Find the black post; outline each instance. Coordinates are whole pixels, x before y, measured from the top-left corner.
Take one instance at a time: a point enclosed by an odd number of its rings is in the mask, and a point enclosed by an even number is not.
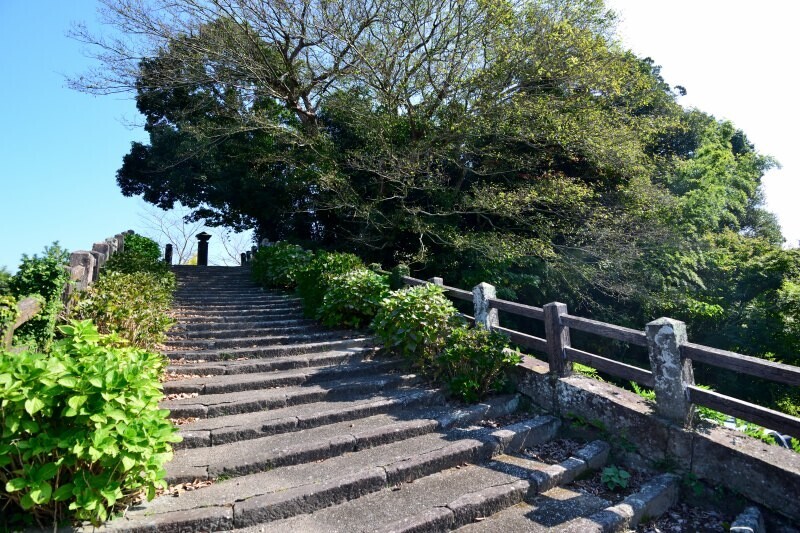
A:
[[[173,259],[173,245],[171,244],[166,244],[165,249],[164,262],[168,265],[172,265]]]
[[[196,236],[198,240],[198,245],[197,266],[208,266],[208,241],[213,236],[205,232],[198,233]]]
[[[247,254],[243,252],[240,255],[241,261],[241,265],[244,266],[247,262]]]

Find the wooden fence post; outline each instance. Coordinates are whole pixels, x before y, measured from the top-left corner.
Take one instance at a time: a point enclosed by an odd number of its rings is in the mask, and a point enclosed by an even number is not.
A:
[[[496,290],[495,286],[484,282],[474,287],[472,291],[473,297],[474,313],[475,325],[484,325],[484,328],[490,331],[499,326],[499,321],[498,310],[490,307],[489,299],[496,298]]]
[[[561,315],[568,314],[566,304],[558,302],[553,302],[543,305],[544,317],[544,321],[547,344],[547,350],[550,372],[557,377],[562,377],[570,375],[572,371],[572,363],[566,360],[565,348],[571,346],[569,327],[564,326],[561,320]]]
[[[671,421],[686,427],[691,425],[693,414],[693,407],[689,400],[688,386],[694,384],[692,364],[690,359],[681,359],[681,345],[687,343],[686,323],[668,318],[661,318],[646,324],[646,332],[651,369],[653,374],[656,399],[656,414]]]

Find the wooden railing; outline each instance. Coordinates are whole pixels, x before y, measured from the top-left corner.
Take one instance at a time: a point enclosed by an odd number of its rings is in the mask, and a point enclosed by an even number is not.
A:
[[[656,414],[682,425],[691,425],[693,404],[710,408],[731,416],[800,438],[800,418],[697,387],[693,381],[692,361],[792,386],[800,386],[800,367],[778,363],[691,343],[686,340],[685,325],[681,322],[669,319],[662,319],[649,323],[644,331],[637,330],[568,314],[564,304],[554,302],[540,308],[493,297],[494,287],[484,283],[469,291],[444,285],[440,278],[433,278],[429,281],[403,276],[402,281],[409,286],[432,283],[442,286],[446,295],[455,299],[472,302],[475,310],[475,322],[508,335],[512,343],[547,355],[550,372],[560,377],[570,375],[572,362],[583,364],[614,377],[632,381],[654,390],[656,398]],[[572,347],[569,333],[571,329],[649,349],[650,370],[631,365]],[[499,326],[498,311],[542,321],[546,334],[543,338]]]
[[[15,322],[9,325],[2,339],[2,348],[6,350],[10,349],[12,345],[13,337],[14,332],[23,324],[32,318],[41,311],[42,306],[40,300],[30,297],[22,300],[17,303],[17,308],[18,314]]]

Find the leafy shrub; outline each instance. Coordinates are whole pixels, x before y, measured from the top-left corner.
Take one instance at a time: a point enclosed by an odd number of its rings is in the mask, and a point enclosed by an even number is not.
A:
[[[381,300],[389,294],[389,288],[387,278],[370,270],[359,268],[337,276],[332,277],[327,291],[324,296],[322,304],[319,310],[319,317],[325,325],[333,327],[339,325],[357,328],[372,321],[380,306]]]
[[[619,489],[627,488],[631,476],[630,473],[623,469],[612,465],[604,468],[601,474],[601,482],[606,485],[609,490],[615,491]]]
[[[303,269],[296,272],[297,292],[302,299],[305,312],[307,316],[316,317],[321,306],[325,295],[331,285],[332,280],[337,276],[358,268],[363,268],[363,262],[354,254],[317,251]]]
[[[169,273],[135,272],[105,271],[97,282],[78,294],[71,312],[72,317],[78,319],[90,319],[94,321],[99,331],[104,334],[114,333],[137,347],[151,349],[164,340],[165,333],[174,322],[168,315],[175,286],[174,274]]]
[[[519,354],[508,350],[508,338],[500,333],[487,330],[483,327],[469,328],[462,326],[452,330],[441,353],[434,360],[437,374],[447,385],[452,394],[467,402],[476,402],[486,397],[489,393],[502,391],[508,384],[508,371],[523,360]]]
[[[13,296],[6,296],[0,295],[0,341],[1,343],[8,328],[15,322],[18,316],[17,301]]]
[[[406,358],[416,367],[422,370],[430,369],[435,356],[444,345],[447,336],[453,325],[456,309],[443,293],[441,288],[431,284],[427,284],[390,292],[388,297],[383,299],[372,325],[377,337],[388,350]]]
[[[0,296],[10,294],[10,283],[12,276],[8,270],[4,267],[0,267]]]
[[[267,287],[292,289],[296,284],[295,274],[304,268],[310,260],[313,254],[297,245],[281,242],[272,246],[259,248],[255,254],[252,262],[251,273],[255,282]]]
[[[169,272],[169,266],[161,260],[161,252],[159,244],[151,239],[135,234],[125,235],[123,251],[115,253],[104,265],[103,272],[121,272],[125,273],[144,272],[151,272],[157,274],[165,274]]]
[[[38,295],[44,298],[44,304],[41,312],[21,326],[15,333],[15,343],[29,345],[41,351],[47,351],[54,337],[56,321],[63,307],[61,296],[70,276],[64,267],[68,264],[69,253],[54,242],[51,246],[45,247],[42,256],[35,255],[31,257],[23,255],[18,271],[10,281],[11,294],[20,300],[27,296]]]
[[[0,357],[0,427],[0,482],[5,489],[0,494],[0,508],[5,516],[10,516],[10,508],[17,507],[40,522],[60,520],[68,516],[76,520],[88,520],[97,525],[107,519],[110,511],[129,503],[143,490],[150,500],[158,487],[165,487],[163,464],[171,458],[171,442],[177,442],[176,430],[166,418],[168,411],[157,409],[162,396],[159,377],[166,364],[163,356],[131,347],[119,347],[117,338],[101,336],[89,321],[74,322],[60,328],[67,337],[55,343],[49,355],[27,352]]]

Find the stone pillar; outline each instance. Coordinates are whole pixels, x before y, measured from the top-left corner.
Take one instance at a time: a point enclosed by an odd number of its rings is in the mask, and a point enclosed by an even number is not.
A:
[[[99,276],[100,269],[104,263],[104,256],[98,252],[94,250],[89,252],[95,260],[92,272],[92,278],[93,282],[97,280]]]
[[[115,237],[110,238],[104,240],[109,246],[109,254],[108,256],[109,258],[115,254],[118,250],[119,249],[118,242]]]
[[[243,251],[240,255],[241,265],[243,266],[247,264],[247,254],[244,252]]]
[[[484,282],[474,287],[472,291],[473,296],[474,314],[475,325],[482,325],[486,330],[491,330],[499,326],[499,317],[497,309],[490,308],[489,299],[496,298],[496,288],[492,285]]]
[[[168,265],[172,265],[173,261],[173,244],[169,243],[165,245],[165,247],[164,262]]]
[[[124,251],[124,239],[125,235],[121,233],[114,236],[117,240],[118,244],[118,249],[119,253]]]
[[[213,236],[205,232],[202,232],[196,235],[198,240],[197,259],[197,266],[208,266],[208,241]]]
[[[667,318],[661,318],[647,324],[645,330],[647,338],[650,362],[655,384],[656,406],[656,414],[666,419],[687,427],[691,424],[693,413],[692,405],[688,399],[688,386],[694,384],[693,372],[691,360],[681,358],[681,345],[687,342],[686,326],[683,322]]]
[[[439,277],[431,277],[433,278],[429,278],[428,282],[438,286],[442,286],[444,285],[443,280],[443,278]]]
[[[83,269],[83,273],[81,279],[75,279],[78,290],[83,290],[96,279],[94,277],[96,269],[96,260],[93,254],[87,251],[77,251],[70,254],[69,264],[71,268],[82,267]]]
[[[569,376],[572,371],[572,363],[566,359],[565,348],[571,346],[571,342],[569,328],[562,323],[561,315],[568,314],[567,305],[559,302],[553,302],[544,305],[544,321],[547,344],[548,360],[551,374],[560,377]]]

